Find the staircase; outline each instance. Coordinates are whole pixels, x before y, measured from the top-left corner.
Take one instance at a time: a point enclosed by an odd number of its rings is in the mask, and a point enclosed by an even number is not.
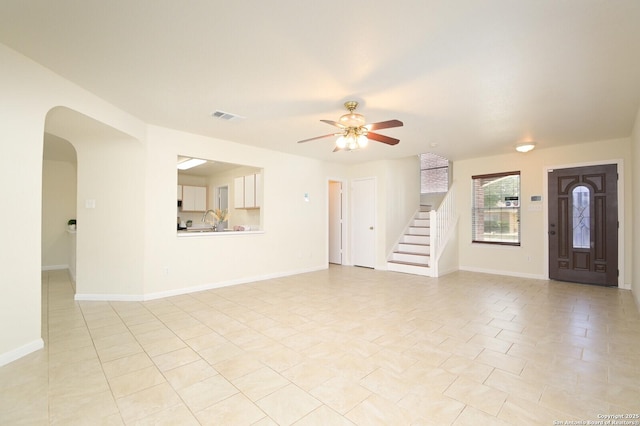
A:
[[[430,267],[431,251],[431,239],[430,214],[431,206],[420,206],[420,208],[396,245],[387,262],[387,269],[391,271],[401,272],[419,275],[431,276],[432,272]]]

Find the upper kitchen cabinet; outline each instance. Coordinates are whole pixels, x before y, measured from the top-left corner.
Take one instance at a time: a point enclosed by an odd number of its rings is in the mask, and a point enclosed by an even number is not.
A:
[[[247,209],[260,208],[261,204],[261,175],[260,173],[237,177],[234,180],[234,207],[238,209]]]
[[[192,186],[182,185],[182,211],[189,212],[189,211],[196,212],[203,212],[207,210],[207,187]]]

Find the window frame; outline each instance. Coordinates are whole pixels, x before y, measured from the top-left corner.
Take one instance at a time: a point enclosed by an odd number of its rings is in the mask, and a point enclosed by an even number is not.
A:
[[[504,172],[478,175],[472,175],[472,204],[471,221],[472,233],[471,237],[472,243],[520,247],[522,240],[521,223],[522,205],[521,182],[521,171]],[[478,221],[477,218],[480,210],[484,211],[488,208],[476,206],[476,200],[479,198],[476,194],[476,181],[486,179],[497,179],[511,176],[518,176],[517,206],[509,206],[507,209],[511,211],[516,210],[515,220],[517,225],[516,241],[488,241],[477,238]],[[484,228],[484,215],[482,228]],[[501,209],[503,207],[495,207]]]

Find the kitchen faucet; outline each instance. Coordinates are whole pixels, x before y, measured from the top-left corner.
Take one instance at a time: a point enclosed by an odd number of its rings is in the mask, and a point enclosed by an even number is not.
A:
[[[209,213],[214,214],[215,214],[214,210],[210,209],[204,213],[201,221],[204,222],[206,221],[206,218]],[[213,223],[212,226],[214,226]]]

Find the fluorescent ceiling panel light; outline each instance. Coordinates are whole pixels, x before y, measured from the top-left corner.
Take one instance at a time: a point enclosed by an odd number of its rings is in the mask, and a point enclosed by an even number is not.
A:
[[[177,164],[177,168],[180,170],[185,170],[198,166],[207,162],[206,160],[205,160],[193,158],[190,159]]]

